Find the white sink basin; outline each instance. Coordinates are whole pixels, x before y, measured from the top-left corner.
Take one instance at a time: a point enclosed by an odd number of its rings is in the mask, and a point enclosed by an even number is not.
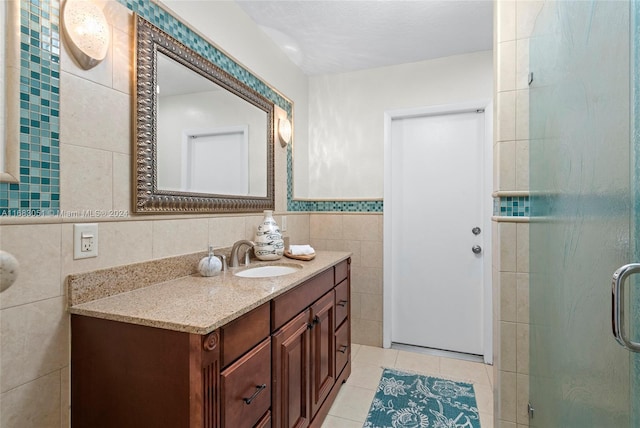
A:
[[[293,273],[301,269],[301,266],[293,265],[270,265],[266,266],[262,266],[250,268],[237,272],[234,275],[241,277],[252,278],[257,278],[274,277],[281,276]]]

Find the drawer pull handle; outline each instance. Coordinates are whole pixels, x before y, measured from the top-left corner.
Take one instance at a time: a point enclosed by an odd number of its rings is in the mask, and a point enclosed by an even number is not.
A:
[[[342,345],[338,350],[338,352],[343,353],[343,354],[347,352],[348,346],[346,345]]]
[[[266,390],[266,384],[261,384],[263,385],[257,385],[256,387],[257,389],[251,397],[247,398],[243,398],[243,400],[248,406],[265,388]]]
[[[337,305],[342,307],[346,307],[346,306],[348,302],[347,300],[340,300]]]
[[[316,315],[313,319],[313,324],[315,325],[320,323],[321,321],[319,317],[319,316]]]

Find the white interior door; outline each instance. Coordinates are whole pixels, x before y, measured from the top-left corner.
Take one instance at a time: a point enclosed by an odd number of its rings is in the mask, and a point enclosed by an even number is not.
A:
[[[250,191],[249,186],[248,126],[223,127],[197,133],[191,132],[186,132],[183,140],[182,171],[182,181],[184,190],[195,192],[240,195],[248,195]]]
[[[391,216],[391,272],[392,303],[391,342],[480,355],[484,354],[483,283],[483,247],[491,238],[490,230],[484,230],[483,213],[485,112],[467,111],[397,118],[391,120],[391,206],[386,208],[385,214]],[[477,235],[472,232],[475,227],[481,229]]]

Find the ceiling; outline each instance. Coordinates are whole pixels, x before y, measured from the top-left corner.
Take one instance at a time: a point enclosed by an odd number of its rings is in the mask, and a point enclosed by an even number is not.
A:
[[[287,55],[308,75],[346,72],[425,60],[492,49],[493,29],[493,4],[492,0],[325,0],[265,0],[261,1],[237,0],[238,4]]]

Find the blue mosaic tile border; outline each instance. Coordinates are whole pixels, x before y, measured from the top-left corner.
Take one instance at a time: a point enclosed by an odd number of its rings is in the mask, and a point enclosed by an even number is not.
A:
[[[59,0],[22,0],[20,4],[20,132],[19,183],[0,183],[0,216],[34,216],[57,215],[59,211],[60,187],[60,156],[59,133],[60,90],[60,55]]]
[[[157,4],[147,0],[118,0],[118,2],[130,9],[193,50],[217,65],[224,70],[273,102],[287,112],[288,116],[291,117],[292,111],[292,104],[277,92],[250,72],[200,36]]]
[[[494,198],[494,216],[513,217],[526,217],[530,216],[530,200],[529,196],[522,196],[518,197],[498,197]]]

